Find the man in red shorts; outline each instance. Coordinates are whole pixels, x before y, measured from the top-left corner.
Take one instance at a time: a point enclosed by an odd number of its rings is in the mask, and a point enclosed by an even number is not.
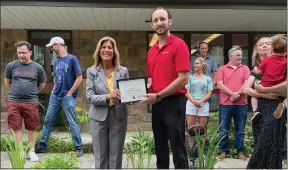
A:
[[[10,88],[7,102],[8,112],[8,127],[15,132],[16,138],[16,142],[20,143],[22,139],[22,120],[24,119],[25,128],[28,132],[29,149],[28,158],[32,161],[38,161],[39,159],[34,150],[36,139],[37,131],[40,127],[40,122],[39,118],[38,105],[39,100],[38,97],[38,93],[43,90],[46,84],[46,75],[43,67],[39,64],[31,60],[32,51],[31,50],[31,44],[25,41],[20,41],[15,44],[17,50],[18,60],[13,61],[7,64],[5,71],[4,80],[7,87]]]
[[[158,8],[152,12],[152,28],[157,34],[159,39],[151,49],[149,50],[147,58],[147,65],[148,87],[151,93],[147,94],[146,99],[141,102],[152,103],[152,126],[155,142],[155,148],[157,160],[157,168],[162,169],[169,169],[169,154],[168,139],[170,142],[173,154],[174,167],[177,169],[188,169],[188,159],[185,144],[185,121],[186,103],[187,99],[185,95],[187,91],[185,87],[189,78],[190,68],[190,63],[189,59],[190,55],[188,47],[184,41],[169,32],[172,22],[172,17],[168,10],[162,8]]]

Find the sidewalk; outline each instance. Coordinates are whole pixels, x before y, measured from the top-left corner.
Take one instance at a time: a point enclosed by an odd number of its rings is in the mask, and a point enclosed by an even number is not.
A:
[[[223,169],[227,168],[232,169],[238,168],[243,169],[241,168],[246,169],[249,159],[245,160],[226,158],[228,159],[221,160],[213,167],[215,168],[219,168]],[[80,168],[95,168],[94,155],[91,153],[86,153],[82,156],[84,157],[79,158]],[[84,147],[89,150],[91,149],[92,151],[92,140],[90,134],[86,133],[82,133],[81,135],[83,142]],[[7,153],[3,152],[1,152],[1,168],[11,168],[11,166]],[[53,135],[57,137],[62,138],[68,137],[68,133],[64,132],[54,132]],[[127,157],[124,153],[123,156],[123,165],[122,163],[123,169],[129,168],[133,168],[131,166],[127,164]],[[154,154],[151,161],[151,167],[149,168],[156,168],[156,158]],[[45,154],[38,154],[40,160],[43,160],[43,158],[49,155],[53,155],[55,153],[49,153]],[[132,135],[138,132],[127,132],[126,141],[127,142]],[[25,168],[29,168],[34,164],[36,163],[28,161],[27,160],[25,167]],[[170,168],[174,168],[172,155],[170,155]],[[283,167],[283,169],[287,169],[287,160],[286,163]],[[57,155],[61,155],[61,153],[57,153]],[[151,133],[153,132],[148,132]]]
[[[235,159],[227,158],[228,159],[221,160],[213,167],[216,169],[246,169],[249,160],[248,159],[244,161],[244,160]],[[92,154],[84,154],[83,156],[79,158],[79,164],[80,168],[84,168],[87,169],[91,168],[95,168],[94,155]],[[12,168],[8,157],[7,153],[3,152],[1,152],[1,169],[4,168]],[[122,166],[124,170],[125,169],[132,168],[130,164],[129,166],[127,162],[127,157],[124,153],[123,158],[123,162]],[[153,155],[150,168],[156,168],[156,159],[155,155]],[[38,155],[41,161],[45,157],[54,154],[50,153],[48,154],[38,154]],[[36,162],[33,162],[27,161],[25,167],[26,168],[30,168]],[[172,155],[170,155],[170,168],[174,168],[173,162]],[[287,160],[285,165],[283,165],[283,169],[287,169]],[[58,154],[56,155],[60,155],[62,154]]]
[[[235,159],[224,159],[226,160],[217,163],[215,167],[216,168],[230,168],[228,169],[235,168],[246,168],[248,161],[244,161]],[[84,168],[87,169],[91,168],[95,168],[95,165],[94,158],[93,154],[84,154],[83,156],[79,158],[79,162],[80,168]],[[1,169],[4,168],[12,168],[8,157],[7,153],[3,152],[1,152]],[[127,162],[127,157],[124,153],[123,158],[123,165],[122,163],[123,169],[129,168],[132,168],[130,164],[129,166]],[[150,168],[156,168],[156,159],[155,155],[153,155]],[[50,153],[48,154],[38,154],[40,160],[43,160],[44,157],[49,156],[54,154]],[[25,167],[26,168],[30,168],[36,162],[33,162],[27,161]],[[170,168],[174,168],[173,162],[172,155],[170,155]]]

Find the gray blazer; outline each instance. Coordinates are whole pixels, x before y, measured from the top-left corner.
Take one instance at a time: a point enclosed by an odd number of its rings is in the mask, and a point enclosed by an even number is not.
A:
[[[87,69],[86,90],[86,96],[88,100],[91,105],[89,111],[89,117],[95,120],[99,121],[103,121],[106,119],[108,112],[108,105],[106,101],[106,98],[109,92],[108,89],[108,85],[104,71],[105,70],[101,67],[95,67],[93,66]],[[127,118],[128,114],[127,108],[126,104],[122,104],[118,101],[116,101],[115,106],[116,117],[119,119]],[[117,86],[116,80],[121,79],[129,78],[129,74],[127,68],[125,67],[120,66],[119,69],[115,70],[114,73],[114,87],[118,87]]]

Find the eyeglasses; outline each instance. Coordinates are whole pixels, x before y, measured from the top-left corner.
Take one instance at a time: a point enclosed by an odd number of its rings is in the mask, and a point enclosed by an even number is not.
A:
[[[30,52],[30,51],[25,52],[21,52],[17,51],[18,56],[19,55],[22,54],[26,54]]]

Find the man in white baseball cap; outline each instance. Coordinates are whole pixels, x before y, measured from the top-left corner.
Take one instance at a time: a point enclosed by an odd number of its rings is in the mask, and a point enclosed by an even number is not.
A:
[[[60,37],[54,37],[50,40],[49,44],[46,45],[46,47],[50,47],[52,49],[50,50],[55,52],[57,56],[61,56],[61,52],[62,54],[62,56],[67,56],[65,55],[67,52],[64,47],[63,45],[65,44],[64,40]]]
[[[53,37],[53,39],[52,37],[49,43],[50,44],[45,45],[48,47],[50,47],[57,43],[58,44],[65,44],[64,40],[60,37]]]
[[[67,52],[64,46],[64,40],[59,37],[54,37],[49,41],[51,42],[45,46],[52,48],[50,49],[55,52],[58,57],[54,64],[54,81],[55,79],[54,87],[51,93],[49,101],[49,105],[46,113],[45,120],[43,124],[42,136],[37,145],[36,150],[37,153],[43,153],[47,152],[48,142],[49,137],[53,129],[55,121],[57,117],[59,111],[64,110],[68,123],[70,127],[72,136],[74,141],[74,146],[77,151],[77,156],[79,157],[83,155],[82,141],[79,126],[76,119],[75,106],[76,108],[76,99],[78,92],[78,88],[82,81],[82,70],[79,61],[77,57]]]

